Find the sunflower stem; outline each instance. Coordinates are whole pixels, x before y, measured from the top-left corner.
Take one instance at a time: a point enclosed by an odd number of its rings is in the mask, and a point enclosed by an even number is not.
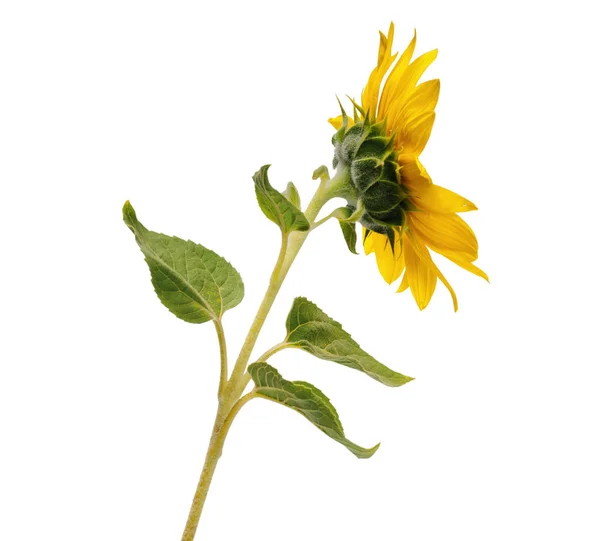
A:
[[[289,343],[285,342],[281,342],[270,348],[266,351],[254,362],[257,363],[261,362],[265,362],[272,356],[276,353],[285,349],[291,347]],[[251,378],[250,374],[246,371],[243,375],[240,383],[240,387],[245,389]]]
[[[214,323],[218,339],[220,352],[220,361],[221,365],[220,370],[220,377],[218,393],[219,400],[220,400],[227,381],[228,373],[228,367],[227,352],[226,341],[221,319],[219,319],[214,321]]]
[[[250,380],[246,368],[259,334],[292,264],[297,256],[309,233],[316,226],[315,221],[321,209],[326,202],[337,195],[335,183],[330,179],[323,179],[304,213],[311,226],[308,231],[295,231],[283,235],[279,254],[270,279],[269,285],[249,330],[230,377],[227,381],[227,358],[224,334],[220,322],[215,323],[221,351],[221,377],[219,389],[219,404],[205,461],[198,485],[194,496],[183,536],[181,541],[193,541],[208,492],[227,434],[235,416],[246,403],[255,396],[253,391],[243,396],[241,396]],[[259,360],[265,361],[272,355],[283,348],[281,343],[263,353]]]
[[[271,277],[270,283],[243,345],[233,370],[228,386],[233,394],[240,395],[243,390],[235,387],[241,381],[256,341],[278,293],[288,273],[290,268],[314,225],[318,214],[322,207],[332,196],[329,187],[331,181],[323,179],[304,213],[311,227],[308,231],[295,231],[283,235],[280,253]]]
[[[227,415],[223,415],[226,408],[223,408],[220,404],[216,417],[209,445],[200,479],[193,500],[191,508],[182,538],[182,541],[193,541],[195,536],[200,517],[217,464],[222,452],[223,446],[228,432],[237,414],[246,403],[257,395],[252,391],[235,402]]]

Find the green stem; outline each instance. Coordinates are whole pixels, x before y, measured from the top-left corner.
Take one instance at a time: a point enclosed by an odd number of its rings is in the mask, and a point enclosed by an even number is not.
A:
[[[253,321],[234,367],[228,386],[233,394],[241,393],[244,389],[237,389],[236,384],[242,377],[245,371],[247,362],[268,314],[280,289],[290,265],[285,265],[288,254],[291,234],[283,234],[279,255],[270,279],[269,285]]]
[[[335,209],[334,211],[325,217],[318,221],[314,223],[311,229],[313,230],[322,225],[330,219],[334,217],[335,217],[336,213]]]
[[[242,393],[244,388],[240,388],[248,361],[260,332],[268,314],[291,266],[310,232],[315,226],[314,222],[320,210],[330,197],[327,189],[329,181],[322,181],[304,213],[312,228],[307,231],[295,231],[283,235],[280,253],[271,277],[270,283],[243,345],[233,370],[232,375],[228,384],[233,394],[238,396]]]
[[[227,351],[225,335],[221,320],[217,318],[214,322],[215,327],[218,338],[220,353],[220,377],[218,393],[219,400],[221,399],[224,388],[227,382],[228,372],[228,368]]]
[[[289,347],[291,347],[289,343],[285,342],[281,342],[270,348],[261,355],[255,362],[266,362],[271,356],[280,351]]]
[[[286,342],[282,342],[270,348],[258,358],[255,362],[266,362],[271,356],[280,351],[287,348],[292,346]],[[243,375],[240,381],[240,388],[245,389],[251,378],[250,374],[246,371]]]
[[[227,433],[236,414],[247,401],[256,396],[253,391],[240,398],[250,378],[246,372],[246,367],[258,337],[270,310],[290,268],[311,230],[315,228],[315,219],[325,203],[334,196],[330,179],[323,179],[304,213],[311,226],[308,231],[299,231],[283,234],[280,252],[266,292],[244,342],[230,378],[226,382],[227,366],[227,359],[224,335],[221,322],[215,322],[221,351],[221,377],[219,391],[219,405],[205,462],[192,504],[182,541],[193,541],[200,517],[208,491]],[[281,344],[265,352],[259,360],[265,361],[269,356],[282,349]]]
[[[219,406],[209,445],[199,483],[195,493],[188,518],[182,538],[182,541],[193,541],[208,492],[218,461],[221,455],[224,443],[228,432],[235,417],[242,407],[250,400],[256,396],[254,392],[250,392],[237,401],[226,416],[223,416],[223,407]]]

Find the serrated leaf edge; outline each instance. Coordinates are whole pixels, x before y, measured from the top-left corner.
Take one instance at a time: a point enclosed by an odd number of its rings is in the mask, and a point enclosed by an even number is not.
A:
[[[332,439],[343,445],[355,455],[359,458],[370,458],[379,449],[380,443],[371,448],[365,448],[358,445],[346,438],[340,418],[335,408],[328,397],[319,389],[310,383],[302,381],[291,381],[284,379],[278,371],[266,362],[257,362],[248,366],[248,371],[252,378],[256,386],[254,391],[257,396],[289,408],[299,413],[320,430]],[[307,389],[315,395],[314,400],[326,409],[330,414],[340,434],[338,434],[330,428],[315,422],[306,416],[301,409],[287,404],[292,395],[282,387],[274,387],[270,385],[261,385],[258,376],[255,372],[262,368],[272,371],[270,375],[276,378],[283,384],[289,384]],[[267,389],[271,389],[277,393],[282,392],[290,396],[282,401],[261,393],[261,388]]]
[[[255,183],[255,188],[257,192],[257,198],[262,211],[268,218],[279,226],[284,235],[293,231],[308,231],[311,226],[301,210],[296,207],[285,195],[274,188],[270,183],[267,172],[271,165],[264,165],[254,174],[253,179]],[[292,213],[293,220],[288,230],[285,223],[284,214],[279,208],[279,204],[273,197],[273,192],[278,194],[287,205]],[[269,199],[269,200],[277,211],[275,220],[269,216],[261,204],[258,191],[260,189],[262,195]],[[268,209],[268,213],[272,214],[272,209]]]
[[[287,318],[286,319],[286,329],[288,332],[284,341],[290,347],[300,349],[320,358],[316,353],[322,351],[333,357],[343,357],[330,352],[326,348],[327,348],[339,341],[347,341],[358,348],[361,352],[373,362],[396,375],[398,380],[391,385],[391,379],[371,371],[363,367],[358,368],[340,361],[326,358],[322,359],[330,362],[334,362],[363,373],[375,380],[387,386],[394,387],[399,387],[415,379],[395,371],[378,361],[360,347],[360,346],[342,326],[340,323],[332,318],[327,314],[317,305],[303,296],[300,296],[295,298]],[[318,325],[316,324],[330,325],[343,332],[347,336],[344,339],[338,338],[329,343],[325,348],[319,347],[306,340],[302,340],[290,341],[291,335],[300,328],[309,324]],[[298,312],[303,303],[311,305],[326,317],[327,321],[317,320],[311,320],[296,326],[293,330],[289,331],[289,321],[295,307],[298,319],[299,319]],[[350,355],[346,357],[352,359],[354,355]]]
[[[200,304],[209,316],[211,320],[219,320],[223,317],[225,310],[221,288],[210,271],[206,270],[211,279],[216,286],[216,290],[219,296],[220,313],[217,315],[209,303],[192,284],[177,272],[154,252],[141,237],[137,230],[138,228],[142,231],[150,232],[158,235],[169,236],[161,233],[154,232],[145,227],[138,219],[135,210],[128,199],[123,208],[123,218],[125,223],[133,233],[137,243],[145,258],[154,261],[165,272],[165,276],[171,280],[175,277],[177,281],[185,285],[197,298],[192,297],[189,293],[181,289],[177,283],[174,284],[180,292],[193,302]],[[237,275],[243,288],[243,282],[239,273],[230,262],[215,252],[201,245],[190,240],[186,240],[176,236],[170,236],[173,239],[198,246],[226,262]],[[160,292],[156,290],[156,285],[155,290],[158,296]]]

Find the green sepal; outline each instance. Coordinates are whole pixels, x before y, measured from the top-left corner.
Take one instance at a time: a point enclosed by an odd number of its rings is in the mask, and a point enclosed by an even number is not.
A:
[[[248,365],[248,371],[256,386],[255,393],[262,397],[286,406],[301,414],[329,437],[343,445],[359,458],[369,458],[377,451],[379,444],[369,449],[357,445],[346,438],[337,412],[326,395],[310,383],[299,381],[289,381],[284,379],[275,368],[264,362],[259,362]]]
[[[342,328],[341,324],[331,318],[326,314],[315,304],[303,297],[297,297],[294,301],[286,322],[287,334],[285,342],[291,347],[300,348],[321,359],[331,361],[355,369],[388,386],[397,387],[405,384],[414,379],[394,371],[381,363],[360,348],[359,344]]]
[[[156,293],[163,305],[179,318],[190,323],[200,323],[220,319],[225,311],[234,307],[242,301],[244,294],[244,287],[241,277],[231,264],[214,252],[198,244],[151,231],[140,223],[131,204],[127,201],[123,208],[123,218],[125,223],[133,233],[150,269],[152,282]]]
[[[339,223],[347,246],[349,250],[352,254],[358,255],[356,248],[357,238],[356,227],[356,223],[353,223],[341,221]]]
[[[363,117],[367,116],[366,112],[365,111],[354,99],[347,95],[347,97],[351,102],[353,106],[355,111],[354,117],[356,123],[358,118],[355,112],[359,112],[362,116]]]
[[[290,181],[287,185],[286,190],[284,190],[283,194],[290,203],[300,210],[301,206],[301,199],[298,191],[294,183]]]
[[[344,132],[348,128],[349,122],[349,120],[346,112],[338,96],[336,96],[342,115],[342,124],[341,128],[342,128]]]
[[[347,246],[351,253],[358,254],[356,250],[357,237],[356,228],[356,220],[351,219],[356,210],[352,205],[346,205],[348,206],[339,208],[334,212],[334,216],[338,219]]]
[[[310,224],[302,212],[280,192],[273,188],[269,182],[267,171],[271,165],[264,165],[252,176],[255,183],[255,189],[258,202],[261,209],[267,218],[279,226],[283,234],[286,234],[293,231],[306,231],[310,228]]]

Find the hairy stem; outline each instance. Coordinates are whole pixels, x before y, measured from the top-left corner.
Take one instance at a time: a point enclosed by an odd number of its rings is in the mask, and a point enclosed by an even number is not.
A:
[[[218,393],[219,400],[221,399],[225,385],[226,385],[228,376],[228,368],[227,349],[224,331],[221,320],[214,320],[214,323],[218,338],[220,353],[220,377]]]
[[[270,348],[261,355],[255,362],[265,362],[273,355],[278,352],[292,346],[286,342],[281,342]]]
[[[271,356],[280,351],[287,348],[292,347],[287,342],[282,342],[270,348],[258,358],[255,362],[266,362]],[[246,371],[240,380],[240,388],[245,389],[251,378],[250,374]]]
[[[237,389],[236,385],[242,377],[245,371],[247,362],[252,352],[254,346],[268,314],[280,289],[289,268],[285,263],[288,256],[288,251],[290,244],[290,238],[293,234],[283,234],[279,255],[270,279],[269,285],[253,321],[234,367],[229,383],[232,394],[241,393],[244,389]]]
[[[218,461],[221,455],[224,443],[228,432],[235,417],[242,407],[250,400],[256,396],[253,391],[242,397],[235,403],[226,416],[223,416],[223,407],[219,407],[200,479],[193,500],[188,518],[182,538],[182,541],[193,541],[208,492]]]
[[[247,335],[229,380],[227,380],[227,355],[223,329],[220,321],[215,322],[221,353],[221,376],[219,390],[219,405],[205,462],[192,504],[182,541],[193,541],[210,484],[230,426],[237,413],[246,402],[255,396],[253,391],[240,398],[250,378],[246,371],[247,364],[257,340],[259,334],[289,270],[311,230],[316,227],[315,220],[322,207],[332,196],[332,192],[329,188],[329,179],[323,179],[304,213],[311,226],[308,231],[295,231],[283,234],[279,255],[270,279],[269,285]],[[283,348],[283,344],[278,344],[261,356],[258,361],[264,361],[273,354]]]
[[[323,180],[304,213],[311,226],[310,231],[296,231],[283,236],[282,245],[278,260],[272,274],[270,283],[235,364],[229,384],[233,393],[239,395],[244,390],[238,386],[243,382],[243,376],[249,359],[261,329],[290,268],[310,232],[314,227],[314,222],[320,210],[329,198],[327,192],[327,183]]]

